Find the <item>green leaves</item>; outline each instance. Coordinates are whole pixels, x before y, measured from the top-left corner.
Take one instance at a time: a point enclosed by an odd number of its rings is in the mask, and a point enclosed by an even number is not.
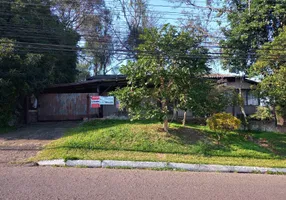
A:
[[[233,72],[242,71],[246,72],[247,69],[256,61],[257,51],[261,46],[272,39],[280,33],[282,25],[286,23],[286,18],[285,14],[286,10],[286,3],[279,1],[279,2],[256,0],[252,0],[250,6],[250,11],[248,8],[248,2],[245,0],[241,1],[231,1],[231,7],[233,11],[228,14],[229,28],[224,30],[223,31],[226,38],[220,42],[224,54],[227,55],[223,60],[224,69],[229,69]]]
[[[25,1],[20,0],[15,3],[4,4],[1,8],[0,19],[2,27],[0,31],[1,38],[0,39],[0,111],[1,115],[0,120],[0,124],[6,124],[13,118],[17,118],[21,114],[23,107],[24,97],[33,94],[37,94],[50,84],[73,82],[77,73],[76,68],[77,57],[76,46],[80,37],[74,30],[60,22],[59,18],[52,14],[49,5],[46,0],[35,0],[34,5],[26,4]],[[67,49],[67,46],[74,47],[73,50]]]
[[[257,76],[261,78],[261,82],[258,85],[257,90],[261,97],[268,101],[269,104],[273,106],[278,105],[282,107],[282,109],[286,109],[286,78],[285,80],[286,74],[286,52],[284,48],[286,44],[286,28],[275,38],[273,42],[265,44],[258,52],[258,58],[255,64],[251,67],[250,71],[253,76]]]
[[[191,88],[190,80],[194,80],[196,77],[200,77],[208,72],[207,62],[208,60],[207,50],[199,45],[202,40],[193,33],[189,32],[179,31],[173,26],[167,24],[161,29],[146,29],[141,38],[144,42],[138,46],[138,60],[134,62],[129,61],[127,65],[121,67],[121,72],[127,76],[129,86],[122,89],[118,89],[114,94],[122,103],[122,107],[127,108],[132,118],[156,118],[162,120],[167,119],[169,111],[168,104],[178,100],[182,99],[182,95],[186,95]]]

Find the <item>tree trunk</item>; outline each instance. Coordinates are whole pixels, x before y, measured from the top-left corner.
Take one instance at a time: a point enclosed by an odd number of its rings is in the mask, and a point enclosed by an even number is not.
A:
[[[168,119],[166,119],[168,118],[164,119],[163,126],[164,131],[168,133]]]
[[[232,108],[232,115],[235,116],[236,116],[235,113],[235,105],[233,103]]]
[[[217,140],[217,144],[220,145],[220,142],[221,138],[219,134],[217,134],[218,139]]]
[[[173,114],[172,121],[174,121],[174,119],[177,123],[178,119],[178,111],[176,107],[176,102],[174,102],[173,105]]]
[[[277,116],[276,107],[274,103],[272,110],[274,118],[275,125],[277,128],[278,125],[278,121]]]
[[[184,111],[183,122],[182,120],[182,125],[185,126],[186,122],[187,111]]]
[[[94,69],[94,74],[95,76],[98,75],[98,64],[96,62]]]
[[[164,99],[161,101],[162,105],[162,111],[163,111],[165,115],[164,117],[163,128],[165,132],[168,132],[168,112],[167,103],[166,99]]]
[[[242,88],[242,84],[243,78],[241,77],[239,92],[239,97],[241,101],[239,101],[239,105],[241,112],[243,115],[243,119],[245,128],[249,129],[248,128],[248,123],[247,116],[245,112],[244,105],[244,101],[242,93],[242,89],[240,88]]]

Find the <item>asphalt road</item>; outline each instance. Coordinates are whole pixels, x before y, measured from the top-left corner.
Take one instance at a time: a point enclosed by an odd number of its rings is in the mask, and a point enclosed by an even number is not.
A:
[[[162,171],[136,170],[100,169],[74,168],[36,167],[0,167],[0,199],[19,199],[23,200],[28,199],[50,199],[61,200],[65,199],[104,200],[114,199],[118,200],[123,199],[130,199],[134,200],[141,199],[172,199],[176,200],[185,199],[189,200],[194,199],[198,200],[217,199],[221,200],[225,199],[229,200],[244,199],[250,200],[254,199],[261,200],[267,199],[272,200],[286,200],[286,176],[282,175],[241,174],[215,173],[200,173],[184,172]]]

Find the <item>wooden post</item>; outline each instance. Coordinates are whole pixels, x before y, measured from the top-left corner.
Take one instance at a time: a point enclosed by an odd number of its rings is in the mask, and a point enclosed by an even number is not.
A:
[[[103,118],[103,105],[101,105],[99,109],[98,107],[99,113],[99,118]],[[100,86],[97,86],[97,91],[99,97],[101,94],[100,90]]]
[[[232,108],[232,115],[235,116],[236,116],[235,113],[235,105],[233,103]]]
[[[89,120],[90,116],[90,96],[88,93],[87,98],[87,117]]]
[[[29,98],[27,95],[25,98],[25,124],[29,124]]]
[[[184,111],[183,121],[182,125],[185,126],[186,122],[187,112],[187,110]]]

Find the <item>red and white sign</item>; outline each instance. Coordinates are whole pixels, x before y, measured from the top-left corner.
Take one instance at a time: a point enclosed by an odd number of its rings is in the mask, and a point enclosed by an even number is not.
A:
[[[91,107],[94,108],[100,108],[100,105],[114,105],[114,96],[91,96]]]
[[[100,97],[101,96],[91,96],[91,108],[100,108],[100,103],[99,105]]]

